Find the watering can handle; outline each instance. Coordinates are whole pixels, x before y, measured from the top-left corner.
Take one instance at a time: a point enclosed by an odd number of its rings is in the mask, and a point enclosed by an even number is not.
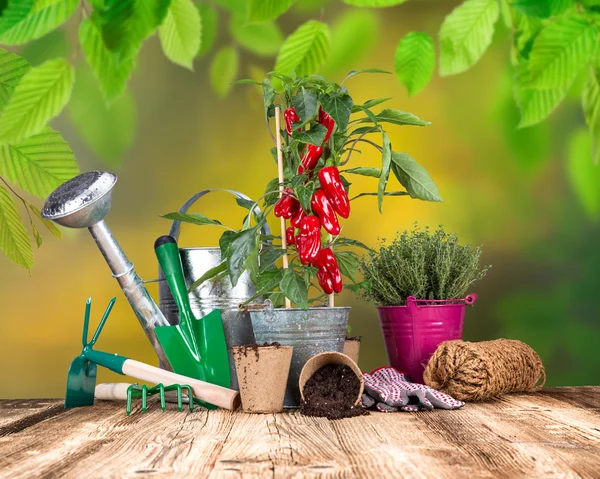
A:
[[[417,299],[413,296],[409,296],[406,300],[406,304],[408,311],[411,316],[415,315],[419,307],[417,302],[426,303],[432,303],[441,305],[451,303],[463,302],[467,305],[473,305],[477,299],[477,295],[473,293],[468,295],[464,298],[441,300],[431,300]]]
[[[237,191],[233,190],[215,188],[213,189],[208,189],[200,191],[188,199],[179,210],[179,213],[186,213],[195,202],[210,192],[218,191],[222,191],[230,193],[238,198],[252,201],[249,197]],[[177,220],[174,220],[169,231],[169,236],[173,237],[176,240],[178,240],[181,226],[181,221]],[[264,235],[270,235],[271,233],[268,225],[265,221],[261,229],[261,233]],[[257,205],[256,210],[261,211]]]

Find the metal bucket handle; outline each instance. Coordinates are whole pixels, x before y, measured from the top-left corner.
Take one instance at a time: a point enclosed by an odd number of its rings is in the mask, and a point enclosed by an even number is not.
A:
[[[179,210],[179,213],[185,214],[194,203],[205,195],[211,192],[219,191],[231,193],[233,195],[238,198],[252,201],[249,197],[238,191],[218,188],[213,188],[200,191],[188,199]],[[169,231],[169,235],[178,241],[181,225],[181,220],[174,220]],[[271,233],[270,229],[266,221],[261,228],[261,233],[264,235],[270,235]],[[257,205],[254,210],[257,214],[262,212],[260,208]]]
[[[419,307],[418,303],[432,303],[439,304],[443,305],[449,303],[459,303],[463,302],[467,305],[473,305],[477,299],[477,295],[473,293],[468,295],[464,298],[449,299],[443,300],[431,300],[417,299],[413,296],[409,296],[406,301],[406,304],[410,315],[415,315]]]

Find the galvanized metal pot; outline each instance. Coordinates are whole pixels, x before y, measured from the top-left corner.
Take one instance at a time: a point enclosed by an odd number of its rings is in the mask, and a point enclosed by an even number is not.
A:
[[[284,408],[298,408],[301,400],[299,385],[299,376],[306,362],[312,357],[323,352],[343,352],[350,307],[317,307],[306,310],[292,308],[288,309],[280,308],[273,308],[269,305],[262,309],[250,310],[250,316],[257,344],[265,342],[278,342],[282,345],[294,347],[284,402]]]
[[[231,347],[254,343],[254,338],[251,321],[248,312],[239,311],[239,304],[246,301],[256,293],[256,289],[248,273],[244,272],[239,279],[237,285],[233,287],[228,276],[210,280],[189,293],[190,305],[196,318],[201,318],[216,308],[221,310],[223,323],[228,351],[231,375],[231,388],[239,390],[233,354]],[[187,288],[195,281],[212,268],[218,266],[221,262],[221,255],[219,247],[201,247],[197,248],[179,248]],[[170,324],[179,324],[179,313],[168,286],[165,281],[160,281],[159,286],[159,307]],[[199,199],[211,191],[226,191],[239,198],[250,199],[241,193],[231,190],[212,189],[202,191],[193,196],[181,207],[180,212],[185,213]],[[174,221],[168,234],[177,240],[180,232],[180,221]],[[266,224],[263,228],[263,234],[271,234]],[[163,278],[162,271],[159,271],[159,279]]]

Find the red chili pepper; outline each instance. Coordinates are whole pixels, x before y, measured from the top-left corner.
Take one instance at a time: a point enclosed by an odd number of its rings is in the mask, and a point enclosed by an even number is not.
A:
[[[334,292],[338,293],[342,291],[343,288],[342,277],[337,260],[331,248],[324,248],[319,253],[313,263],[317,267],[319,271],[323,271],[322,276],[326,273],[331,279]],[[325,291],[325,289],[319,280],[320,284]]]
[[[292,106],[291,108],[286,109],[284,112],[284,119],[286,127],[286,130],[289,136],[293,135],[292,134],[292,126],[294,122],[298,122],[301,120],[300,119],[295,110]]]
[[[327,133],[325,137],[323,142],[326,143],[329,139],[333,131],[335,124],[335,122],[331,116],[327,113],[320,106],[318,120],[320,124],[324,125],[327,129]]]
[[[297,212],[301,207],[300,203],[293,195],[293,189],[287,188],[284,193],[282,197],[276,202],[274,209],[274,213],[276,217],[282,217],[286,219],[292,218]]]
[[[319,179],[321,186],[327,197],[330,201],[335,211],[344,218],[348,218],[350,213],[350,204],[348,196],[344,186],[341,180],[338,168],[334,166],[330,166],[321,169],[318,174]]]
[[[291,226],[286,229],[286,239],[287,245],[294,245],[295,241],[295,230],[294,226]]]
[[[301,163],[298,168],[298,173],[301,174],[306,170],[310,170],[314,169],[322,155],[324,149],[320,146],[309,144],[307,148]]]
[[[333,293],[333,282],[331,277],[328,272],[324,269],[319,269],[317,272],[317,278],[320,285],[324,292],[328,295]]]
[[[301,263],[306,265],[311,263],[317,256],[321,248],[321,225],[319,219],[315,216],[306,216],[302,221],[300,228],[300,234],[298,235],[300,238],[296,237],[296,245]]]
[[[332,235],[336,235],[340,233],[340,227],[335,210],[322,189],[317,189],[313,195],[311,202],[311,206],[313,211],[319,218],[324,229]]]
[[[290,220],[291,225],[295,227],[296,228],[300,228],[302,221],[306,215],[305,211],[301,206]]]

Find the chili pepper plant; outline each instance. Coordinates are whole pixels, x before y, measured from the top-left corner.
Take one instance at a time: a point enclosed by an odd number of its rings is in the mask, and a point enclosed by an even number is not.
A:
[[[381,70],[370,69],[350,72],[340,84],[316,75],[304,76],[270,73],[263,82],[244,80],[237,83],[257,84],[262,89],[266,121],[272,138],[281,134],[284,171],[283,186],[277,177],[268,182],[263,196],[257,201],[237,200],[238,204],[249,211],[240,230],[227,229],[219,239],[223,262],[194,282],[190,289],[218,276],[228,275],[234,286],[244,271],[248,270],[257,289],[256,297],[268,298],[277,306],[282,305],[285,297],[304,310],[311,304],[324,301],[329,294],[342,292],[344,285],[355,292],[364,285],[355,282],[358,263],[357,248],[369,249],[365,244],[342,235],[343,221],[351,217],[351,203],[361,197],[376,196],[380,213],[385,196],[406,196],[427,201],[442,201],[437,187],[425,169],[406,153],[394,152],[386,129],[389,125],[426,127],[429,123],[408,112],[379,107],[390,98],[376,98],[357,105],[343,83],[359,73],[388,73]],[[261,234],[261,228],[271,214],[286,220],[285,240],[287,244],[284,251],[282,236]],[[164,217],[202,225],[222,225],[217,221],[198,214],[170,213]],[[373,191],[354,193],[350,179],[352,175],[372,176],[376,182]],[[381,154],[381,164],[376,167],[359,162],[361,147],[376,148]],[[271,128],[277,106],[283,112],[285,129],[273,133]],[[402,188],[388,190],[389,174],[394,175]],[[289,266],[286,270],[278,264],[285,251],[289,256]],[[273,171],[277,173],[277,150],[274,146],[270,152],[275,160]]]

